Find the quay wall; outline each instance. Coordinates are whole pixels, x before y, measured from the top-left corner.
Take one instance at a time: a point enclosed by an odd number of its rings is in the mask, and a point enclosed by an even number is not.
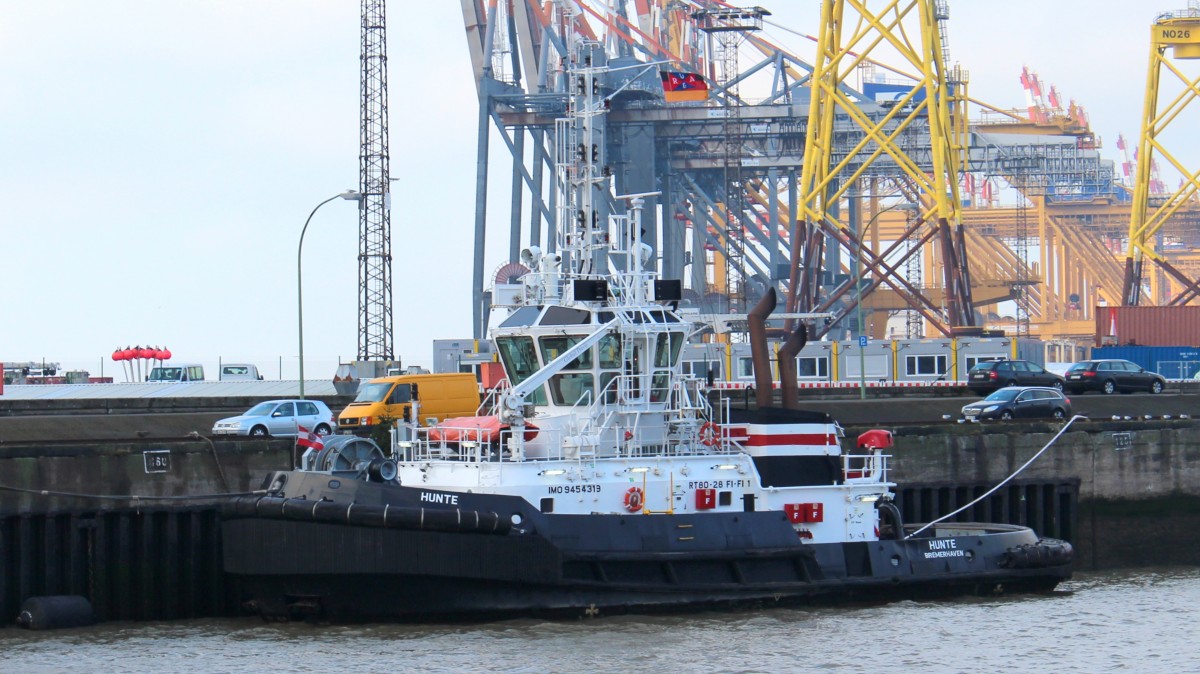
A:
[[[121,502],[113,499],[93,499],[4,491],[8,488],[81,494],[140,495],[145,505],[157,498],[178,499],[193,505],[204,502],[191,496],[255,490],[266,473],[290,466],[294,444],[287,439],[211,438],[200,435],[193,437],[145,438],[114,440],[43,442],[0,442],[0,513],[48,512]],[[1080,500],[1142,500],[1182,495],[1200,498],[1200,420],[1077,421],[1037,460],[1021,473],[1020,480],[1080,480]],[[901,484],[995,484],[1016,471],[1055,436],[1060,426],[1050,423],[1011,422],[971,424],[933,424],[908,426],[846,425],[846,446],[849,451],[856,436],[869,428],[884,427],[893,431],[889,478]],[[170,456],[168,465],[147,468],[146,453]]]
[[[237,594],[221,571],[219,504],[226,494],[259,489],[266,473],[292,465],[294,447],[289,440],[212,440],[204,437],[22,443],[0,442],[0,625],[13,621],[25,597],[52,594],[82,594],[91,598],[99,619],[154,620],[235,614]],[[1077,570],[1161,564],[1200,564],[1200,425],[1191,420],[1076,423],[1021,475],[957,519],[1012,522],[1032,525],[1044,535],[1067,538],[1077,547]],[[1050,441],[1058,429],[1051,424],[946,424],[895,427],[889,478],[900,484],[897,500],[907,521],[927,521],[963,506],[1011,474]],[[847,426],[847,446],[868,426]]]
[[[1025,479],[1079,478],[1081,500],[1140,500],[1183,494],[1200,497],[1200,423],[1190,419],[1165,421],[1075,421],[1050,448],[1020,474]],[[1013,473],[1051,441],[1062,426],[1051,423],[948,424],[894,428],[890,478],[899,483],[975,482],[995,484]],[[866,426],[846,427],[848,441]]]
[[[999,519],[1032,526],[1044,535],[1068,538],[1077,548],[1077,568],[1086,569],[1175,564],[1200,565],[1200,423],[1192,420],[1076,422],[1013,480],[1017,485],[999,491],[972,519]],[[965,504],[1017,471],[1053,439],[1059,427],[1049,423],[1013,423],[895,427],[889,478],[901,485],[897,496],[907,519],[921,522]],[[1062,493],[1073,479],[1078,481],[1077,505],[1068,513],[1063,511]],[[848,440],[853,438],[865,427],[847,427]],[[1046,486],[1040,491],[1019,486],[1025,483]],[[905,500],[921,500],[920,510]]]
[[[293,446],[289,440],[212,441],[200,437],[188,439],[152,439],[26,443],[0,443],[0,625],[13,623],[25,599],[35,596],[73,594],[88,597],[98,620],[161,620],[235,615],[238,609],[236,588],[228,587],[222,565],[220,504],[230,493],[247,492],[259,486],[267,473],[289,465]]]

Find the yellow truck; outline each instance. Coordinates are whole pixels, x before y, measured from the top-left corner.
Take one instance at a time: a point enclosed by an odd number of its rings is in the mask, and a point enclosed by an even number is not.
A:
[[[343,409],[338,418],[339,429],[362,435],[369,434],[382,424],[393,424],[399,420],[415,421],[422,426],[432,425],[447,418],[475,416],[481,402],[480,388],[472,373],[441,373],[437,374],[409,374],[375,378],[360,385],[356,398]],[[418,410],[413,420],[414,401]]]

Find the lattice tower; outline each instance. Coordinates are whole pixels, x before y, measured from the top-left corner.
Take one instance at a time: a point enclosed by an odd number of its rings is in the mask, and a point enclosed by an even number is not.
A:
[[[360,194],[358,325],[358,361],[393,360],[392,274],[391,269],[389,170],[385,0],[361,0],[361,41]]]
[[[741,159],[744,153],[741,110],[743,103],[740,97],[738,51],[747,33],[760,30],[765,10],[756,7],[744,9],[733,8],[700,10],[693,15],[699,22],[700,29],[709,35],[709,52],[719,73],[720,87],[723,92],[723,165],[724,215],[726,236],[725,265],[726,292],[730,313],[743,313],[749,310],[746,286],[750,272],[746,260],[746,226],[747,208],[744,179],[741,168]]]

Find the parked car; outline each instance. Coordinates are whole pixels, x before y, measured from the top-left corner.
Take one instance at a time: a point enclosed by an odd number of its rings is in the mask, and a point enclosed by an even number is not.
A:
[[[242,363],[237,364],[222,364],[220,368],[219,377],[220,381],[259,381],[265,379],[254,364]]]
[[[1155,394],[1161,393],[1165,387],[1165,380],[1161,375],[1146,370],[1133,362],[1117,359],[1103,359],[1077,362],[1068,369],[1066,375],[1067,389],[1073,393],[1081,393],[1085,391],[1098,391],[1108,394],[1119,392],[1148,391]]]
[[[259,403],[239,416],[222,419],[215,423],[212,430],[213,435],[237,435],[261,437],[295,437],[298,433],[297,428],[301,426],[322,436],[330,435],[336,427],[335,417],[324,402],[313,400],[272,400]]]
[[[1045,418],[1062,420],[1071,416],[1072,412],[1070,400],[1057,388],[1049,387],[1006,387],[992,393],[983,400],[962,407],[962,414],[967,420],[1007,419],[1026,419]]]
[[[178,382],[201,381],[205,380],[203,366],[199,364],[181,364],[175,365],[153,367],[145,380],[150,383],[161,382]]]
[[[1023,360],[999,360],[979,362],[967,373],[967,385],[974,393],[983,394],[1003,387],[1016,386],[1045,386],[1063,390],[1064,378],[1035,363]]]

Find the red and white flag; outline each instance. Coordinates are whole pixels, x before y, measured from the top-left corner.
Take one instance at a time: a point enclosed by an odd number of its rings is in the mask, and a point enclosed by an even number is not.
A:
[[[297,426],[298,432],[296,442],[298,446],[312,449],[319,450],[324,448],[324,444],[320,435],[302,426]]]

